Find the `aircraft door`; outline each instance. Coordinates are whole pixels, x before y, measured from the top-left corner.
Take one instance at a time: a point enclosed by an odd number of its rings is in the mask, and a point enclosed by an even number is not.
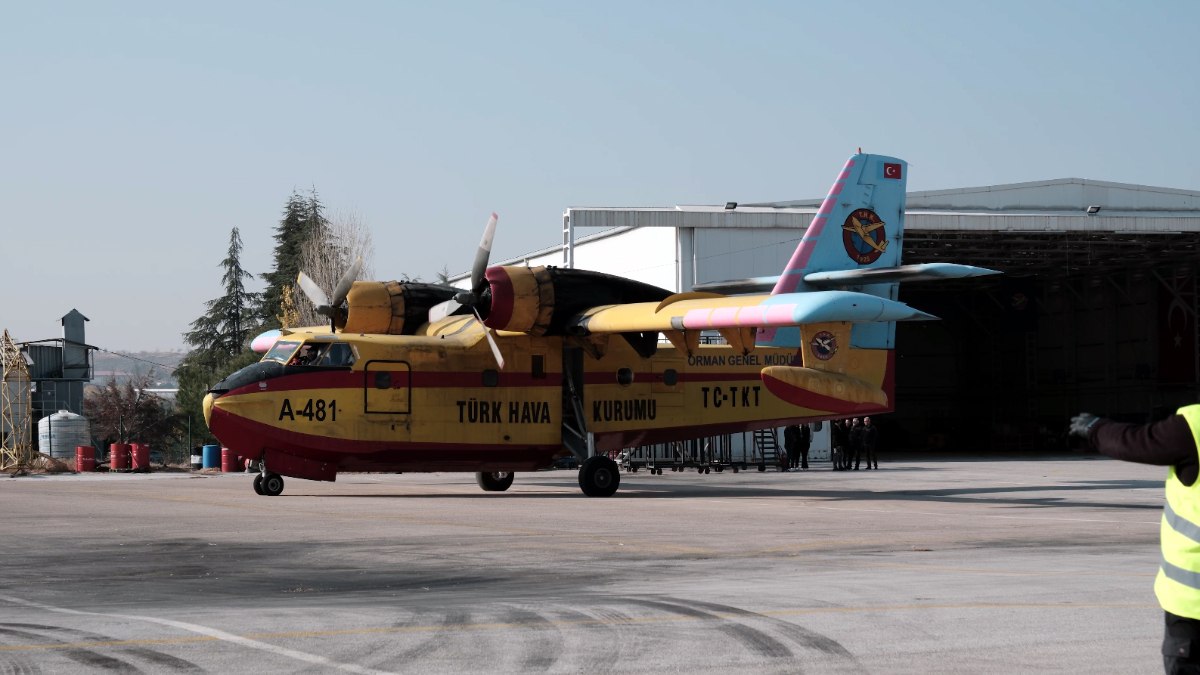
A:
[[[411,413],[411,380],[409,363],[402,361],[373,360],[368,362],[364,369],[364,395],[365,413],[369,416],[375,415],[386,416],[407,415]]]
[[[579,459],[588,457],[587,431],[584,410],[584,354],[582,348],[564,346],[562,352],[562,435],[563,443]]]

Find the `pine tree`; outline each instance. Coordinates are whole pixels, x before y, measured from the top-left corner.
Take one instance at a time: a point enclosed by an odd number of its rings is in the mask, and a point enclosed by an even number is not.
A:
[[[242,244],[239,231],[236,227],[231,230],[228,256],[219,263],[224,269],[222,280],[225,291],[223,295],[207,302],[208,312],[191,323],[192,330],[185,334],[185,340],[193,349],[193,353],[200,352],[200,360],[206,364],[213,365],[225,362],[245,349],[256,325],[253,319],[253,308],[257,302],[258,294],[246,290],[245,281],[254,277],[241,266],[240,259]]]
[[[305,243],[312,237],[325,237],[328,227],[328,222],[324,214],[324,207],[320,200],[314,187],[307,197],[294,191],[285,206],[282,218],[275,231],[274,270],[261,277],[268,283],[262,295],[260,318],[265,326],[278,327],[283,313],[284,288],[295,284],[300,267],[301,252]]]
[[[220,264],[224,269],[222,280],[225,291],[223,295],[206,303],[207,312],[192,322],[190,331],[183,336],[192,349],[175,370],[179,388],[176,401],[178,410],[187,418],[191,418],[191,428],[197,437],[205,431],[202,415],[201,403],[210,386],[235,370],[256,360],[258,356],[248,349],[249,340],[259,327],[255,321],[254,309],[258,302],[258,294],[247,291],[245,281],[254,277],[242,267],[240,261],[242,243],[238,229],[232,228],[227,256]]]

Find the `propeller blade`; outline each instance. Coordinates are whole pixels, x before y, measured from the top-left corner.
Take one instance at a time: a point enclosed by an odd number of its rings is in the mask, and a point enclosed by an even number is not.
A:
[[[317,309],[318,312],[324,315],[328,314],[330,307],[330,302],[324,291],[309,277],[302,271],[298,274],[297,283],[300,288],[310,301]]]
[[[431,307],[428,313],[428,321],[432,323],[450,315],[462,306],[456,299],[452,298]]]
[[[498,346],[492,334],[491,329],[484,324],[479,312],[475,309],[474,313],[476,318],[485,331],[485,336],[500,370],[504,369],[505,363]]]
[[[339,282],[334,292],[334,297],[332,303],[329,303],[334,307],[340,307],[345,300],[354,282],[357,278],[363,266],[363,260],[359,256],[342,277]]]
[[[486,283],[484,275],[487,268],[498,218],[497,214],[493,212],[486,225],[472,269],[471,282],[471,288],[473,295],[478,296],[482,291]]]

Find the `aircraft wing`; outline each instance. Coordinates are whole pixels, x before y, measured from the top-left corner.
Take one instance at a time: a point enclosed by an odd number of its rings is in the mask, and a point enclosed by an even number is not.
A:
[[[684,293],[671,296],[659,303],[648,302],[598,306],[581,313],[568,322],[568,329],[575,334],[695,330],[754,327],[760,328],[794,326],[803,324],[841,321],[856,322],[930,320],[938,318],[915,309],[903,303],[864,293],[831,290],[825,291],[769,295],[725,297],[704,293]]]

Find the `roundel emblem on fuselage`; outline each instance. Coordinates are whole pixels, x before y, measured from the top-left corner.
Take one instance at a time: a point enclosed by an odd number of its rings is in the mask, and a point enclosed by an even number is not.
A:
[[[838,348],[835,334],[828,331],[820,331],[814,335],[810,343],[810,348],[814,356],[818,359],[823,361],[831,359],[836,353]]]
[[[844,248],[851,260],[860,265],[872,264],[883,254],[889,242],[886,237],[885,224],[874,211],[867,209],[855,209],[847,218],[842,227]]]

